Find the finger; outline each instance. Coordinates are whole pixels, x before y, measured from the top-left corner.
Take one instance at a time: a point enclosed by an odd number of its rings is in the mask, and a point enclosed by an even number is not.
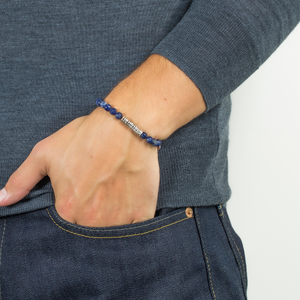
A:
[[[43,162],[39,157],[36,150],[33,150],[26,160],[23,163],[11,176],[5,186],[5,188],[0,191],[0,206],[7,206],[15,203],[19,201],[25,197],[29,192],[46,174],[46,168]]]

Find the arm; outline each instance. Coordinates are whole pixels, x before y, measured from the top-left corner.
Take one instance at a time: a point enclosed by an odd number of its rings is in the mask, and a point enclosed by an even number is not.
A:
[[[125,224],[142,221],[153,217],[155,212],[157,200],[159,180],[159,169],[157,155],[157,149],[139,138],[120,122],[102,109],[98,108],[87,117],[78,118],[36,145],[29,156],[15,173],[11,176],[2,193],[3,200],[1,206],[9,205],[21,200],[46,174],[50,177],[55,195],[55,203],[57,211],[65,220],[75,223],[88,226],[108,226]],[[177,67],[161,56],[153,55],[134,72],[117,86],[108,96],[105,100],[120,111],[137,125],[156,138],[165,139],[177,129],[187,123],[205,110],[205,106],[201,93],[191,80]]]
[[[103,111],[96,109],[91,115],[77,119],[37,145],[29,157],[10,179],[6,186],[7,194],[2,192],[4,200],[1,205],[8,205],[20,200],[44,175],[49,175],[55,193],[57,210],[66,220],[89,226],[102,226],[117,225],[144,220],[153,217],[157,199],[159,171],[155,149],[141,141],[128,130]],[[237,3],[231,1],[226,8],[212,1],[203,4],[195,0],[184,18],[157,47],[154,51],[172,60],[179,68],[158,56],[152,56],[136,71],[117,86],[106,99],[110,103],[140,127],[156,138],[164,139],[177,129],[204,111],[205,107],[199,88],[206,99],[206,110],[210,109],[257,68],[262,61],[256,54],[258,48],[250,37],[252,22],[246,22],[245,28],[240,27],[241,23],[235,16]],[[280,32],[287,34],[298,17],[296,9],[287,27],[283,25],[285,18],[279,17],[278,27],[285,27]],[[281,14],[278,8],[270,9],[274,16],[278,13],[281,17],[297,8],[297,4],[290,3]],[[265,34],[263,40],[258,46],[267,45],[269,35]],[[269,53],[275,49],[273,44],[269,48]]]

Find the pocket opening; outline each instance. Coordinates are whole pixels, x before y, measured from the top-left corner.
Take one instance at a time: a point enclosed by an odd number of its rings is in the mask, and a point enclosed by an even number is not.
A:
[[[62,230],[68,233],[88,238],[101,239],[118,238],[133,237],[148,234],[168,227],[189,219],[193,216],[190,215],[188,216],[185,209],[180,208],[172,212],[143,222],[132,224],[118,226],[108,227],[87,227],[74,224],[67,221],[61,218],[57,212],[54,206],[46,209],[48,216],[55,225]]]

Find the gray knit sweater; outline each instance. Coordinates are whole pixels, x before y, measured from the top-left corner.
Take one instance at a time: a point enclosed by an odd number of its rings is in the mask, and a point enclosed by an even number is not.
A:
[[[228,123],[230,112],[230,93],[257,69],[280,44],[300,20],[300,0],[134,0],[130,1],[120,0],[85,1],[73,0],[58,1],[32,0],[14,0],[0,2],[0,189],[4,186],[9,177],[28,155],[35,144],[77,117],[90,113],[95,107],[95,99],[106,96],[118,82],[132,71],[152,53],[163,55],[184,71],[198,86],[205,98],[207,109],[205,113],[178,130],[165,141],[159,155],[161,178],[158,203],[158,208],[171,207],[212,205],[227,202],[230,196],[227,173]],[[16,214],[45,207],[53,204],[54,198],[49,178],[45,178],[20,203],[0,209],[0,215]]]

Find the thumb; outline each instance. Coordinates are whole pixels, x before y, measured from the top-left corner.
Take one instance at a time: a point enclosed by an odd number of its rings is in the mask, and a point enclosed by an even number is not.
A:
[[[0,206],[7,206],[15,203],[19,201],[25,197],[30,191],[46,174],[46,169],[44,160],[37,158],[41,155],[37,155],[36,150],[33,150],[28,157],[23,163],[11,176],[5,186],[0,192]]]

